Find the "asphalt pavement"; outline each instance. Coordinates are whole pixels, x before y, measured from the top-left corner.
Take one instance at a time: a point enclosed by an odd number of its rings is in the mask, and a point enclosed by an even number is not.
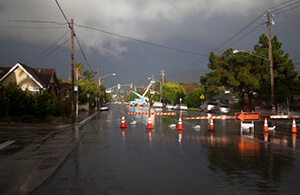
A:
[[[76,121],[74,124],[71,118],[65,118],[61,117],[57,119],[55,123],[23,124],[0,124],[0,194],[28,194],[39,186],[56,171],[57,167],[61,164],[80,140],[86,131],[83,125],[91,119],[98,116],[98,112],[83,112],[76,117]]]

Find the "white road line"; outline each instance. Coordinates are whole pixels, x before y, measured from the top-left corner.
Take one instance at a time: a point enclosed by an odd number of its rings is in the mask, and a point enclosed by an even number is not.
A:
[[[0,145],[0,150],[14,143],[16,141],[7,141],[1,144]]]

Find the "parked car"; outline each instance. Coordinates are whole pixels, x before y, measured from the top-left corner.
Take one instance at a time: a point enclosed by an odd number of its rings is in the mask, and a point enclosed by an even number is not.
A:
[[[186,104],[176,104],[173,109],[178,110],[187,110],[187,108],[188,108]]]
[[[230,109],[228,105],[223,104],[219,104],[215,106],[212,110],[213,113],[222,114],[228,114],[230,113]]]
[[[101,105],[99,109],[101,111],[108,111],[109,109],[108,105],[106,104],[102,105]]]
[[[163,106],[164,105],[160,102],[154,102],[153,104],[153,108],[162,108]]]
[[[177,105],[174,105],[173,109],[175,110],[179,110],[180,106],[180,104],[175,104]]]
[[[200,112],[204,111],[202,112],[211,112],[214,107],[220,103],[216,102],[209,101],[207,102],[206,102],[200,106],[200,110],[199,108]]]
[[[174,105],[168,104],[166,106],[167,109],[174,109]]]
[[[179,109],[182,110],[187,110],[188,108],[189,107],[185,104],[180,104],[180,105]]]

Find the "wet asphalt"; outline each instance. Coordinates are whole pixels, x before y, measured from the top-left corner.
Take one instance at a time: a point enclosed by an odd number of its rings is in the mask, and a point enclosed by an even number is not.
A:
[[[221,194],[297,194],[300,189],[300,184],[297,178],[300,174],[300,144],[296,133],[296,138],[290,134],[290,122],[269,122],[270,125],[276,125],[278,130],[266,133],[263,132],[263,121],[255,124],[256,131],[239,131],[240,124],[234,121],[216,120],[214,131],[208,131],[210,124],[208,120],[187,121],[183,122],[184,129],[182,135],[170,125],[178,123],[178,114],[183,117],[196,116],[200,113],[188,112],[177,112],[177,116],[152,116],[153,130],[147,130],[148,116],[132,116],[126,113],[130,111],[136,111],[137,107],[131,110],[126,105],[110,105],[110,111],[80,116],[79,123],[72,125],[64,122],[54,125],[21,125],[0,128],[0,143],[7,141],[16,141],[0,150],[0,194]],[[120,129],[122,115],[125,115],[127,128]],[[134,119],[138,123],[135,125],[129,125]],[[195,125],[200,125],[202,129],[194,129]]]
[[[72,123],[71,118],[60,118],[55,124],[0,124],[0,143],[12,142],[12,144],[0,149],[0,194],[28,194],[39,186],[56,171],[57,167],[61,164],[76,145],[84,134],[85,130],[82,126],[99,113],[80,113],[77,118],[76,123]]]

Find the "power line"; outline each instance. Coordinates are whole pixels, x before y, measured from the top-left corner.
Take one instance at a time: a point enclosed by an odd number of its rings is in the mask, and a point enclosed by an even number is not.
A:
[[[19,27],[5,26],[0,26],[0,28],[4,28],[17,29],[26,29],[24,28],[33,29],[33,28],[40,29],[55,29],[53,28],[60,29],[58,28],[62,29],[67,27],[28,27],[30,26],[23,27]]]
[[[274,10],[271,10],[274,12],[282,10],[289,7],[300,3],[300,1],[297,1],[295,2],[282,7],[278,8]]]
[[[65,33],[54,43],[44,51],[42,52],[37,56],[33,59],[25,63],[30,63],[37,60],[42,58],[48,55],[49,54],[45,54],[55,45],[68,33],[69,33],[70,30],[69,30]]]
[[[73,28],[72,28],[70,23],[62,9],[57,0],[55,0],[56,3],[60,10],[68,25],[77,41],[78,45],[83,56],[91,71],[92,71],[92,69],[88,62],[88,61],[85,54],[84,53],[82,48],[77,37]]]
[[[93,30],[107,34],[126,39],[134,41],[139,42],[150,45],[167,49],[190,54],[195,55],[201,56],[205,56],[206,58],[206,55],[194,52],[181,49],[171,47],[158,44],[147,41],[142,40],[130,37],[127,36],[114,33],[99,29],[97,29],[93,27],[86,26],[75,24],[77,26],[83,28],[85,28]]]
[[[91,67],[90,64],[89,64],[85,54],[84,53],[80,43],[77,37],[78,36],[75,36],[77,43],[84,58],[91,71],[92,73],[93,71]]]
[[[281,6],[290,2],[294,0],[289,0],[285,2],[284,2],[269,8],[270,9],[272,10],[273,9],[277,7]]]
[[[25,23],[37,23],[52,24],[61,25],[65,25],[68,23],[61,23],[53,21],[40,21],[36,20],[38,21],[34,20],[0,20],[0,21],[5,22],[10,22]]]
[[[296,6],[290,8],[276,13],[278,16],[278,14],[286,12],[297,8],[300,7],[300,5]]]
[[[62,46],[66,44],[66,43],[70,41],[71,38],[70,38],[64,42],[60,45],[50,52],[34,60],[32,60],[28,62],[25,63],[30,63],[38,60],[49,55],[57,50]]]

